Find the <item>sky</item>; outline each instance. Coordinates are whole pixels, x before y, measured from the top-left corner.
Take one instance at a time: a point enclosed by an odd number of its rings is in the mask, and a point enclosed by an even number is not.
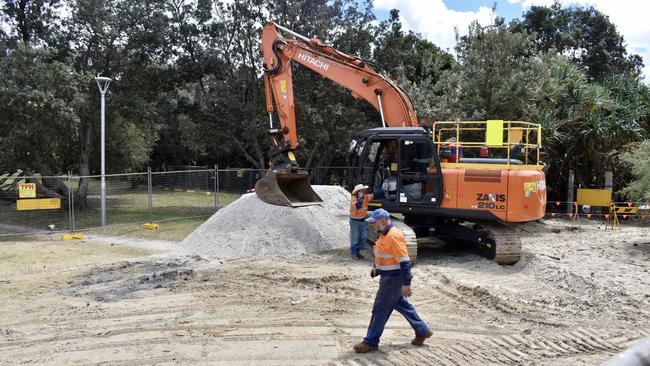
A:
[[[506,22],[519,17],[532,5],[551,5],[554,0],[496,0],[496,13],[492,12],[495,0],[374,0],[375,14],[379,20],[387,19],[390,9],[399,9],[402,22],[406,28],[419,33],[441,48],[452,50],[455,45],[455,38],[454,27],[458,29],[461,34],[465,33],[470,22],[477,20],[484,25],[490,24],[495,15],[505,18]],[[562,5],[592,6],[607,15],[624,37],[628,53],[635,53],[641,55],[646,65],[650,65],[650,1],[636,0],[564,0]],[[646,83],[650,82],[650,67],[645,67],[644,74]]]

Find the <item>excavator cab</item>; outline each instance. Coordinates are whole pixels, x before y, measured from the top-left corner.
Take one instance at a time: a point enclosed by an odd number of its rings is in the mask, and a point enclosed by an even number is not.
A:
[[[421,128],[378,128],[364,131],[359,134],[359,142],[351,144],[351,164],[357,166],[356,183],[361,183],[369,186],[374,196],[374,202],[389,210],[408,205],[422,206],[431,208],[438,207],[440,203],[442,188],[442,178],[439,160],[431,138],[430,134]]]

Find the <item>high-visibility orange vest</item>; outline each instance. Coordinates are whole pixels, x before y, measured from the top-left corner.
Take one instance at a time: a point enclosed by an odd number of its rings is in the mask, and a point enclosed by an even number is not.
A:
[[[408,255],[406,240],[401,230],[392,226],[386,234],[381,233],[374,246],[375,266],[376,269],[385,271],[396,270],[400,270],[400,262],[410,261],[410,257]]]
[[[356,205],[359,199],[357,195],[353,195],[350,206],[350,217],[357,220],[362,220],[367,218],[368,214],[368,205],[369,201],[373,199],[373,194],[367,194],[367,193],[363,195],[363,201],[360,208],[357,209]]]

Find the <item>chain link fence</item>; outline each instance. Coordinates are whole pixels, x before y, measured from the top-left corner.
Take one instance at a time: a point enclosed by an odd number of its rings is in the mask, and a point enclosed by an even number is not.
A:
[[[264,175],[266,170],[252,169],[220,169],[216,167],[211,169],[204,168],[200,169],[106,175],[107,225],[141,224],[211,216],[220,208],[234,201],[254,188],[256,181]],[[101,205],[100,176],[79,176],[67,175],[50,177],[38,176],[0,177],[0,236],[54,232],[71,232],[101,227]],[[350,189],[353,185],[353,167],[320,167],[308,170],[313,185],[339,185]],[[576,210],[572,203],[562,202],[548,202],[547,207],[547,218],[561,218],[569,215],[584,216],[588,219],[609,219],[609,212],[605,210],[584,212]],[[34,183],[38,198],[19,198],[19,186],[25,183]],[[650,221],[650,211],[647,207],[634,215],[621,214],[624,221]],[[43,205],[34,204],[44,200]],[[21,206],[18,201],[27,202]]]
[[[216,167],[211,169],[193,168],[189,170],[119,174],[106,175],[106,205],[107,225],[142,224],[210,216],[220,208],[232,202],[253,189],[257,180],[265,174],[265,170],[253,169],[220,169]],[[72,232],[101,227],[101,175],[85,176],[64,175],[59,176],[31,176],[3,177],[4,185],[0,190],[0,236],[20,234],[33,234],[53,232]],[[349,185],[352,170],[347,167],[320,167],[309,170],[312,184]],[[26,183],[34,183],[38,198],[20,198],[18,186]]]
[[[7,234],[42,232],[52,230],[68,231],[72,229],[71,224],[71,215],[70,203],[72,199],[66,190],[71,181],[69,176],[37,176],[35,177],[3,177],[4,184],[0,193],[0,235]],[[19,192],[26,183],[34,184],[34,190],[40,192],[45,182],[56,182],[61,185],[57,188],[64,193],[54,200],[42,201],[29,198],[21,199]],[[22,202],[30,201],[31,206],[18,204]]]

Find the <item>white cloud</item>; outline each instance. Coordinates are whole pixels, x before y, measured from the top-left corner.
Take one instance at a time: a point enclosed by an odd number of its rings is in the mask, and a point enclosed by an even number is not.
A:
[[[374,7],[381,10],[387,10],[396,9],[400,10],[400,19],[405,28],[409,29],[422,34],[427,39],[444,49],[448,48],[452,50],[455,45],[455,27],[462,34],[466,33],[469,25],[473,20],[478,20],[481,25],[488,25],[493,21],[494,15],[491,8],[487,7],[481,7],[476,11],[458,11],[450,9],[444,4],[443,0],[374,0]]]
[[[521,7],[527,8],[533,5],[544,6],[551,6],[556,1],[554,0],[508,0],[509,2],[515,4],[515,3],[519,3],[523,6]]]

